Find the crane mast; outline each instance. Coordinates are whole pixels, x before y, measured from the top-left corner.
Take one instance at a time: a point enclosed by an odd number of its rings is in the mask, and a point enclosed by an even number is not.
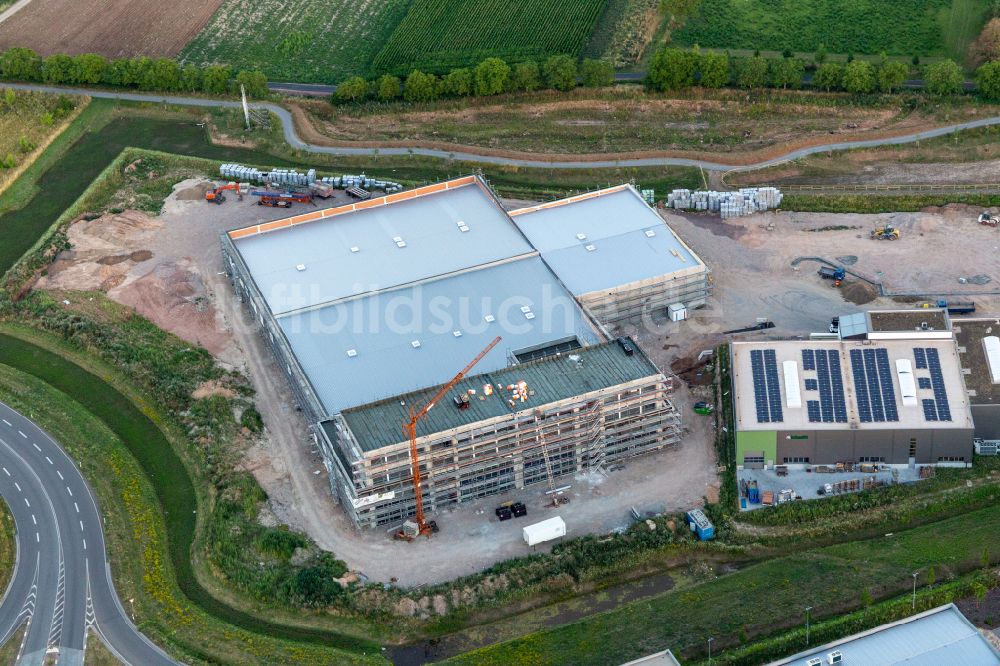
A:
[[[429,536],[434,530],[432,526],[427,523],[424,511],[422,494],[416,431],[418,422],[427,414],[432,407],[450,391],[501,341],[502,337],[498,336],[467,365],[438,391],[422,408],[415,411],[411,406],[409,420],[403,425],[403,429],[409,438],[413,485],[415,494],[417,534]]]

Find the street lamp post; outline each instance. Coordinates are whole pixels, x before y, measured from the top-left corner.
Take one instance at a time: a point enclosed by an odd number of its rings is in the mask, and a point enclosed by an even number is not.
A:
[[[915,606],[916,584],[917,580],[918,572],[914,572],[912,575],[913,579],[913,584],[912,605],[912,609],[915,610]]]
[[[806,645],[808,648],[810,641],[810,616],[809,614],[812,608],[813,607],[805,607],[806,619]]]
[[[711,649],[713,640],[714,642],[714,637],[709,637],[707,643],[708,641],[708,660],[709,666],[711,666],[712,662],[712,656]]]

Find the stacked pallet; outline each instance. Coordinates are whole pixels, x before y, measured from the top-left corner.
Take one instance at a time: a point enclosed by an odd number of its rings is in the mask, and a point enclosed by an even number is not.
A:
[[[220,166],[220,174],[223,178],[240,182],[263,183],[271,183],[288,186],[308,186],[316,182],[322,182],[338,189],[344,189],[356,187],[372,190],[380,190],[388,193],[400,191],[404,188],[401,184],[390,181],[369,178],[363,174],[357,175],[346,174],[338,176],[329,176],[318,179],[316,169],[310,169],[306,172],[302,173],[294,169],[274,169],[270,171],[263,171],[259,169],[238,164],[226,163]]]
[[[675,189],[667,196],[667,208],[719,213],[723,219],[747,216],[757,212],[776,208],[780,205],[783,194],[775,187],[763,187],[761,188],[743,188],[734,192],[704,191],[693,191],[686,189]]]

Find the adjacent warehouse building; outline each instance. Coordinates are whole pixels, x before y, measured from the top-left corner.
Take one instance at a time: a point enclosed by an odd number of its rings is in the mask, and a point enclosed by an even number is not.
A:
[[[963,382],[961,361],[954,341],[915,330],[906,337],[825,341],[736,342],[732,344],[732,372],[735,400],[737,464],[753,469],[778,464],[828,464],[850,462],[908,465],[944,464],[965,465],[971,462],[974,429],[970,401]],[[887,322],[881,329],[909,330],[913,319],[927,314],[896,312],[890,318],[882,313],[872,313],[875,320]]]
[[[711,287],[710,272],[701,260],[662,220],[630,185],[622,185],[554,202],[512,211],[511,217],[552,269],[583,306],[605,323],[631,319],[678,304],[690,310],[705,305]]]
[[[995,441],[1000,440],[1000,318],[988,319],[962,319],[954,321],[954,329],[975,426],[975,435],[978,439]]]
[[[222,237],[223,253],[235,288],[255,318],[311,422],[330,474],[331,487],[357,526],[397,525],[414,511],[410,453],[401,427],[412,407],[419,407],[496,336],[503,338],[449,397],[429,412],[418,428],[423,494],[428,510],[546,481],[671,444],[679,439],[679,418],[669,399],[671,383],[630,340],[613,340],[566,284],[582,272],[570,259],[557,269],[510,217],[481,178],[467,177],[334,209],[317,211],[230,232]],[[616,263],[587,263],[585,272],[606,274],[601,283],[611,285],[622,275]],[[643,204],[604,226],[632,229],[632,215],[656,215]],[[661,220],[655,229],[647,216],[641,224],[655,234],[633,236],[633,240],[675,237]],[[699,265],[706,281],[704,266],[689,250],[685,262]],[[563,215],[571,215],[576,203],[559,206]]]
[[[961,612],[953,603],[942,606],[890,623],[771,662],[767,666],[897,666],[942,666],[951,664],[965,666],[997,666],[1000,662],[1000,653]]]

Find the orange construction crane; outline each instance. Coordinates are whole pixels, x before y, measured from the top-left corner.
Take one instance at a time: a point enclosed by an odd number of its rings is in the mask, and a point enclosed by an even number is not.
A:
[[[436,530],[436,524],[428,523],[425,518],[422,495],[416,430],[419,420],[423,418],[435,404],[451,390],[501,341],[502,337],[498,336],[484,349],[464,368],[446,384],[420,409],[416,412],[411,406],[409,419],[403,426],[403,430],[409,436],[413,483],[415,492],[416,514],[416,535],[429,535]],[[410,537],[401,531],[397,536],[406,539]]]

